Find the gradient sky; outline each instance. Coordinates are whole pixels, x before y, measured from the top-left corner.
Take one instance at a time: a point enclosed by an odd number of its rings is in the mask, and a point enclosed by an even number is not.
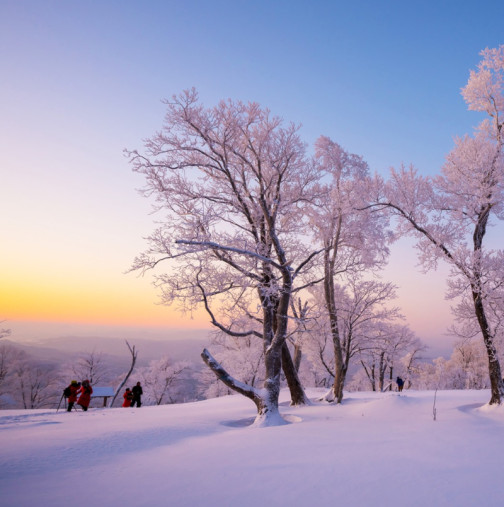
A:
[[[154,228],[149,203],[135,192],[144,182],[132,172],[121,151],[138,147],[161,126],[164,110],[161,100],[195,85],[203,102],[210,107],[223,98],[256,101],[289,121],[302,124],[301,136],[310,144],[321,134],[329,136],[348,150],[363,156],[373,170],[386,174],[390,166],[413,163],[424,175],[437,173],[456,136],[470,132],[481,118],[467,109],[459,91],[480,59],[479,51],[504,43],[504,2],[500,1],[256,1],[54,1],[0,0],[0,140],[1,166],[0,230],[2,234],[0,253],[0,319],[7,319],[15,338],[34,337],[60,322],[67,333],[77,333],[85,326],[152,328],[205,327],[205,316],[184,317],[156,304],[156,294],[148,278],[124,273],[146,245],[142,239]],[[415,269],[415,255],[404,242],[395,248],[388,274],[400,287],[400,303],[412,327],[424,341],[441,336],[451,321],[443,298],[445,270],[424,276]]]

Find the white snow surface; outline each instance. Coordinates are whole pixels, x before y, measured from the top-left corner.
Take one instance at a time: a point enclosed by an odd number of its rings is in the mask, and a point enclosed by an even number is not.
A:
[[[325,391],[307,390],[312,406],[290,407],[288,392],[281,392],[281,413],[291,424],[266,427],[253,427],[255,407],[250,401],[238,395],[187,404],[134,408],[103,408],[71,413],[53,410],[0,410],[0,507],[42,507],[215,506],[388,506],[504,506],[504,407],[488,406],[490,391],[438,391],[436,399],[436,421],[433,417],[434,392],[408,391],[401,393],[347,393],[341,406],[316,401]]]

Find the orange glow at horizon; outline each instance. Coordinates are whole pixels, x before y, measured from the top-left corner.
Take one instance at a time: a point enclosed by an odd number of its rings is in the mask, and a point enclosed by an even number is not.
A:
[[[182,314],[175,305],[169,307],[157,304],[157,295],[151,286],[142,290],[123,290],[119,287],[114,289],[104,288],[90,289],[89,287],[74,285],[71,280],[66,287],[61,282],[60,285],[7,283],[0,294],[0,319],[30,321],[56,322],[130,326],[169,327],[201,329],[210,327],[208,314],[202,308],[190,314]]]

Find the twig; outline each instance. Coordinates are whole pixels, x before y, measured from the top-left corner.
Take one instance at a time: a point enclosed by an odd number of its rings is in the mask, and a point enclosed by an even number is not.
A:
[[[433,420],[436,421],[437,410],[436,407],[436,402],[437,388],[436,388],[434,397],[433,410]]]

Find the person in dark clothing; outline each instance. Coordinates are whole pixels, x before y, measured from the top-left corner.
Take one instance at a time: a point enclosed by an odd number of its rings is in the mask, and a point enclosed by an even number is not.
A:
[[[398,387],[398,391],[401,392],[402,392],[404,384],[404,382],[402,378],[401,377],[397,377],[396,382]]]
[[[143,393],[143,390],[139,381],[132,389],[133,397],[133,399],[131,404],[131,408],[135,406],[135,402],[137,407],[141,407],[141,397]]]

